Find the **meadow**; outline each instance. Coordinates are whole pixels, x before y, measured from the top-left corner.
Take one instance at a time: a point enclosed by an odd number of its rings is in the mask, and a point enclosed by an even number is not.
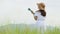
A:
[[[0,34],[41,34],[41,33],[40,29],[38,32],[36,26],[32,24],[32,25],[20,24],[7,24],[9,25],[0,26]],[[60,28],[58,27],[47,26],[46,32],[45,30],[44,33],[46,34],[60,34]]]

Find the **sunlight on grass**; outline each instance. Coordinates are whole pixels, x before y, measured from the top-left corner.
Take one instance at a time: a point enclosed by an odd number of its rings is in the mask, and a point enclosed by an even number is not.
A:
[[[37,29],[38,28],[32,28],[32,30],[29,26],[18,24],[20,25],[16,24],[18,25],[14,24],[10,24],[12,25],[1,26],[0,29],[0,34],[41,34],[41,33],[40,29],[38,32]],[[44,33],[47,34],[60,34],[60,28],[56,27],[55,27],[51,29],[49,28],[48,27]]]

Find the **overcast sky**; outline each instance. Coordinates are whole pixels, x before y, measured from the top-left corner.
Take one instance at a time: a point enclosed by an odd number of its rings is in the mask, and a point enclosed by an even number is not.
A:
[[[36,3],[43,2],[44,2],[46,6],[46,10],[47,14],[45,22],[51,25],[60,25],[60,0],[0,0],[0,25],[6,24],[21,24],[19,23],[31,24],[35,23],[35,21],[32,14],[26,9],[30,8],[35,12],[37,10],[37,6]],[[9,22],[10,23],[8,23],[8,22]]]

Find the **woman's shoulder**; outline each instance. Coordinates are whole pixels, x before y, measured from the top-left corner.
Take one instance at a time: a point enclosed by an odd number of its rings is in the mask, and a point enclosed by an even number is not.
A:
[[[39,10],[36,10],[37,13]]]
[[[34,11],[37,12],[39,12],[39,10]]]
[[[36,13],[40,13],[40,11],[38,10],[36,11],[34,12]]]

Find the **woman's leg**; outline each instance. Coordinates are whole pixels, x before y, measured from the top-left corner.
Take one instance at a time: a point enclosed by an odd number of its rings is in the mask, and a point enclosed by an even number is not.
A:
[[[45,30],[45,24],[44,23],[40,26],[41,30],[41,34],[44,34]]]
[[[44,27],[41,27],[41,34],[44,34],[45,30],[44,31]]]

